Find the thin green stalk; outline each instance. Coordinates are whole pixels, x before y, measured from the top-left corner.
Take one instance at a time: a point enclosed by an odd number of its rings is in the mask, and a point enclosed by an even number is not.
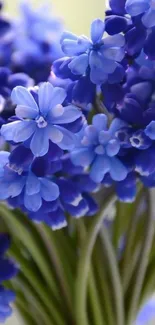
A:
[[[47,308],[47,311],[55,321],[57,324],[64,325],[64,320],[61,315],[59,311],[55,306],[55,302],[52,298],[48,290],[48,288],[46,288],[44,284],[38,276],[36,271],[37,270],[33,268],[32,261],[31,264],[31,268],[30,266],[30,262],[28,261],[21,255],[20,250],[16,251],[18,250],[15,247],[15,245],[11,245],[9,252],[10,255],[15,258],[15,259],[19,264],[22,272],[36,292],[36,293],[42,301],[42,304],[46,306],[44,307]]]
[[[93,267],[91,265],[90,267],[88,279],[88,290],[91,303],[92,314],[94,319],[94,324],[97,325],[106,325],[106,324],[103,317],[102,312],[102,305],[100,304],[99,291],[97,291],[97,287],[95,281],[95,276],[93,271]]]
[[[99,237],[95,247],[94,253],[93,260],[95,267],[95,271],[96,277],[98,284],[98,290],[100,293],[100,298],[103,312],[103,316],[105,320],[104,324],[109,325],[114,325],[115,321],[115,316],[113,310],[113,304],[111,303],[112,299],[110,284],[108,280],[107,273],[106,264],[104,259],[103,248],[102,242],[99,242]]]
[[[55,280],[53,276],[52,266],[49,262],[49,260],[47,252],[45,248],[44,246],[43,248],[42,242],[37,236],[36,232],[33,226],[32,225],[31,229],[27,229],[26,225],[22,222],[22,220],[16,217],[14,213],[13,213],[9,210],[5,206],[1,204],[0,207],[0,215],[8,225],[10,227],[10,231],[15,233],[15,237],[19,238],[22,243],[24,243],[24,244],[31,254],[39,269],[42,273],[47,283],[47,284],[51,290],[51,294],[55,297],[56,301],[60,301],[61,299],[57,285]]]
[[[79,325],[89,325],[87,314],[86,300],[87,290],[87,283],[91,257],[94,245],[98,234],[102,225],[105,215],[107,215],[111,206],[116,200],[115,198],[110,197],[103,210],[101,214],[94,217],[90,228],[88,232],[85,240],[83,244],[83,249],[79,258],[79,260],[77,272],[77,277],[75,285],[75,310],[76,324]]]
[[[151,205],[150,195],[147,191],[148,214],[148,216],[146,216],[146,224],[143,241],[142,240],[141,251],[140,256],[138,261],[136,270],[135,275],[133,291],[131,292],[129,309],[128,310],[127,324],[132,324],[136,316],[137,310],[138,310],[139,302],[143,284],[149,259],[150,251],[151,251],[154,233],[154,222],[152,210]]]
[[[51,323],[51,318],[44,308],[41,300],[37,297],[35,292],[32,286],[29,284],[24,276],[25,275],[19,274],[17,278],[14,281],[15,285],[15,289],[17,285],[17,289],[18,288],[22,291],[23,291],[26,298],[29,302],[30,303],[32,308],[34,307],[36,310],[38,314],[39,319],[43,322],[41,323],[45,325],[50,325]],[[54,322],[52,323],[55,325],[59,325]]]
[[[63,296],[64,305],[66,305],[68,312],[67,311],[68,316],[73,318],[72,298],[71,292],[70,291],[70,287],[68,283],[68,278],[66,278],[62,263],[61,259],[60,261],[59,250],[57,246],[57,241],[54,237],[52,233],[51,229],[44,225],[38,227],[43,240],[47,248],[51,262],[54,266],[58,280],[59,285],[60,283],[61,292]],[[63,252],[64,254],[66,253],[64,252]]]
[[[119,272],[117,264],[117,258],[114,252],[114,251],[107,229],[104,225],[101,230],[101,237],[103,244],[103,248],[107,257],[107,266],[109,270],[109,276],[111,281],[113,297],[114,297],[114,301],[116,312],[116,324],[119,325],[123,325],[125,324],[124,313],[124,309],[123,290]]]

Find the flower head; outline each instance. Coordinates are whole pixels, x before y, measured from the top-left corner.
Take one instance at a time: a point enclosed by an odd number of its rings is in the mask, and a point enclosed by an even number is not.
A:
[[[71,105],[64,107],[63,103],[66,97],[66,90],[57,87],[55,88],[49,83],[43,83],[38,89],[36,96],[36,101],[35,99],[29,90],[23,87],[15,87],[12,93],[12,101],[17,104],[16,111],[16,116],[18,120],[4,125],[2,126],[1,133],[6,141],[13,141],[16,143],[23,142],[29,139],[30,143],[30,147],[35,157],[36,156],[43,156],[49,151],[49,141],[51,141],[63,149],[72,149],[74,146],[74,134],[64,127],[81,117],[81,113],[79,109],[73,105]]]
[[[98,114],[93,117],[93,121],[92,125],[86,127],[82,138],[78,146],[71,154],[71,159],[75,165],[80,165],[86,167],[90,167],[90,176],[94,182],[99,183],[103,180],[105,174],[109,172],[113,180],[120,181],[126,178],[128,172],[126,167],[121,161],[118,156],[120,149],[120,141],[116,136],[116,132],[123,127],[125,123],[118,119],[114,119],[110,126],[109,131],[107,128],[107,117],[103,114]]]
[[[108,75],[111,75],[116,69],[120,65],[117,63],[123,60],[125,54],[124,49],[125,40],[123,35],[119,34],[102,38],[105,30],[105,24],[101,19],[97,19],[92,22],[91,29],[91,39],[89,39],[85,36],[81,36],[79,37],[73,34],[66,32],[62,37],[62,49],[65,54],[72,59],[64,62],[64,64],[61,64],[60,69],[65,67],[63,66],[67,64],[73,75],[83,76],[90,72],[90,80],[95,84],[100,84],[104,82],[108,79]]]

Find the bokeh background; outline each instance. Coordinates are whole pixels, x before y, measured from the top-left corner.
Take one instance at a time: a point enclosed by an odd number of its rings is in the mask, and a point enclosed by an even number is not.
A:
[[[88,35],[89,33],[89,28],[91,21],[95,18],[103,18],[104,16],[105,4],[106,0],[34,0],[28,1],[35,5],[33,6],[39,6],[44,1],[45,3],[45,1],[51,4],[52,9],[58,16],[63,17],[67,29],[73,30],[72,31],[77,33],[82,34],[84,33]],[[20,1],[18,0],[4,0],[6,12],[12,15],[17,16],[19,11],[18,10],[19,5]]]

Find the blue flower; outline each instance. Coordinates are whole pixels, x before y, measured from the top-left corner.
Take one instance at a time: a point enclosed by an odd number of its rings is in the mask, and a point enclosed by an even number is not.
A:
[[[143,306],[142,307],[138,315],[135,325],[144,325],[151,324],[150,321],[151,323],[152,321],[152,325],[155,319],[155,299],[153,296],[151,299],[147,301],[147,303]]]
[[[98,114],[93,117],[93,124],[85,128],[83,137],[80,139],[79,144],[76,149],[71,152],[71,159],[75,165],[80,165],[84,167],[90,167],[90,177],[94,182],[99,183],[103,180],[105,174],[109,172],[113,180],[120,181],[126,178],[128,172],[127,168],[123,164],[118,156],[121,147],[119,139],[115,135],[118,130],[125,126],[124,122],[118,119],[114,119],[111,124],[109,130],[107,128],[107,117],[103,114]]]
[[[43,83],[38,89],[38,102],[35,100],[30,91],[23,87],[15,87],[12,93],[12,101],[17,104],[16,111],[17,120],[2,126],[1,133],[6,141],[13,141],[16,143],[23,142],[30,139],[30,147],[35,157],[36,156],[43,156],[49,151],[49,140],[56,144],[63,149],[72,149],[74,146],[74,137],[73,133],[66,129],[64,126],[76,121],[82,115],[79,109],[73,105],[65,107],[62,104],[66,97],[66,90],[57,87],[55,88],[49,83]]]
[[[0,324],[1,322],[5,322],[8,317],[12,314],[12,309],[10,305],[14,300],[15,298],[15,293],[10,290],[4,288],[2,284],[4,280],[5,281],[10,279],[16,275],[18,271],[18,268],[13,261],[9,259],[4,256],[10,245],[10,239],[8,235],[3,233],[0,233]]]
[[[73,75],[81,76],[85,75],[90,71],[90,80],[95,84],[100,84],[104,82],[108,79],[108,75],[113,73],[118,66],[120,65],[117,63],[123,60],[125,53],[124,49],[125,41],[124,36],[120,34],[109,36],[102,38],[105,30],[105,24],[101,19],[97,19],[92,22],[91,29],[91,40],[84,36],[76,37],[78,36],[66,32],[62,37],[62,49],[64,53],[68,56],[73,58],[69,61],[64,62],[62,69],[67,64]]]
[[[153,0],[127,0],[126,3],[125,7],[127,12],[128,13],[133,17],[143,14],[141,19],[145,27],[150,28],[154,26],[155,26],[155,1]]]
[[[0,200],[5,200],[11,198],[15,198],[20,202],[19,206],[23,206],[28,210],[34,212],[38,211],[41,207],[44,201],[48,203],[49,202],[53,203],[59,196],[59,189],[57,185],[52,181],[51,176],[49,180],[45,175],[46,170],[49,167],[45,165],[43,160],[42,165],[38,170],[38,163],[36,166],[36,161],[34,160],[30,150],[21,146],[19,149],[18,147],[8,156],[7,152],[4,156],[4,152],[1,153],[2,159],[1,158],[0,189]],[[20,153],[21,157],[19,155]]]
[[[113,13],[123,15],[125,12],[125,4],[126,0],[118,0],[120,1],[116,0],[111,0],[109,1],[110,7],[111,8]]]

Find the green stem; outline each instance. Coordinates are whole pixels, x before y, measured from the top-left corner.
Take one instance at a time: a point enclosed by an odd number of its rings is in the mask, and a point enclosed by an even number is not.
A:
[[[106,256],[107,254],[107,266],[109,269],[109,276],[111,281],[112,289],[114,300],[116,312],[116,324],[119,325],[124,325],[124,306],[123,293],[123,289],[121,283],[120,276],[117,264],[117,259],[115,255],[114,250],[107,230],[108,229],[103,226],[101,230],[101,237],[103,244],[103,248],[105,251]]]
[[[90,266],[90,262],[93,249],[96,239],[102,225],[105,215],[107,215],[111,206],[117,200],[114,198],[110,198],[101,214],[93,218],[93,221],[91,226],[86,237],[86,239],[84,243],[83,244],[83,249],[80,256],[78,266],[77,273],[77,277],[75,287],[75,313],[76,321],[77,325],[89,325],[88,321],[86,304],[87,284],[89,270]]]
[[[111,289],[108,277],[107,271],[105,265],[105,261],[103,251],[103,246],[101,240],[99,243],[99,237],[95,247],[93,259],[95,267],[96,274],[96,278],[98,283],[98,291],[100,292],[101,308],[103,311],[105,322],[102,323],[104,324],[113,325],[115,322],[115,317],[113,311],[113,304],[111,303],[112,297],[111,293]],[[104,305],[104,310],[103,308]]]
[[[43,282],[37,274],[36,270],[33,266],[31,260],[31,268],[30,266],[30,262],[25,259],[21,254],[20,250],[17,251],[15,245],[11,245],[11,250],[10,248],[9,253],[12,257],[16,258],[15,259],[19,264],[22,272],[36,292],[36,293],[39,297],[40,300],[42,300],[42,304],[46,306],[44,307],[47,308],[47,312],[49,313],[56,323],[57,324],[64,325],[64,320],[59,312],[58,310],[57,312],[57,307],[55,306],[55,302],[52,298],[50,293]]]
[[[73,318],[72,312],[73,314],[72,301],[72,296],[70,291],[70,287],[68,283],[68,278],[66,278],[65,273],[63,267],[62,261],[60,259],[58,246],[57,248],[57,241],[55,237],[53,235],[53,231],[48,227],[44,225],[38,227],[43,240],[47,248],[51,262],[54,266],[56,273],[63,297],[64,305],[66,305],[68,311],[67,312],[68,316]],[[64,252],[63,252],[64,254],[66,253]]]
[[[135,319],[139,304],[140,296],[143,284],[149,259],[150,251],[151,251],[154,233],[154,223],[150,197],[149,193],[147,193],[148,212],[148,216],[146,216],[146,224],[144,236],[141,247],[141,250],[135,274],[135,278],[133,290],[131,294],[130,301],[131,301],[128,312],[127,324],[132,324],[133,320]]]
[[[41,241],[40,236],[38,238],[37,230],[36,232],[35,226],[32,225],[30,229],[22,222],[22,220],[15,216],[16,215],[9,210],[5,206],[1,204],[0,207],[0,215],[4,220],[4,222],[6,222],[10,229],[11,233],[13,232],[15,236],[15,237],[19,238],[22,243],[24,243],[24,244],[31,254],[39,269],[42,273],[47,283],[47,284],[51,290],[51,294],[55,297],[56,301],[60,301],[61,299],[58,288],[57,287],[56,282],[53,276],[52,266],[49,262],[49,258],[46,250]]]

